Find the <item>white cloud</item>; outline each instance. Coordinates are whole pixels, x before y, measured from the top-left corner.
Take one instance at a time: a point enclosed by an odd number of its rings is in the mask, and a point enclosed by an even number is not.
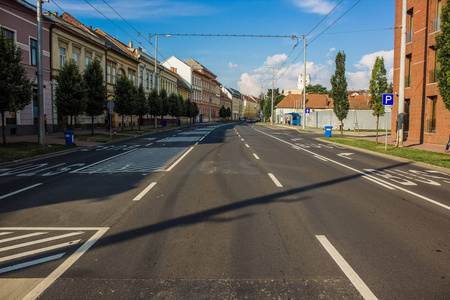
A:
[[[334,47],[330,48],[327,54],[328,58],[335,50],[336,52],[336,49],[337,48]]]
[[[272,69],[268,66],[274,66],[275,79],[274,88],[285,89],[298,89],[298,75],[304,73],[303,63],[298,63],[294,64],[288,68],[289,62],[284,65],[280,70],[280,67],[287,58],[287,54],[277,54],[266,59],[262,66],[251,73],[243,73],[238,83],[238,87],[242,93],[259,96],[264,86],[264,89],[272,88]],[[329,65],[316,64],[312,62],[307,62],[307,74],[311,74],[311,84],[321,84],[328,87],[330,86],[329,81],[331,74]]]
[[[323,0],[292,0],[293,3],[297,6],[305,10],[306,12],[311,13],[323,14],[324,15],[329,13],[336,5],[333,1]]]
[[[385,67],[387,71],[387,76],[388,82],[393,82],[393,69],[394,49],[389,51],[380,51],[364,55],[354,66],[360,71],[354,72],[347,72],[348,84],[349,89],[368,89],[369,83],[371,76],[371,72],[377,56],[384,58]]]
[[[230,69],[231,68],[237,68],[240,66],[238,64],[234,64],[231,62],[230,61],[228,65]]]

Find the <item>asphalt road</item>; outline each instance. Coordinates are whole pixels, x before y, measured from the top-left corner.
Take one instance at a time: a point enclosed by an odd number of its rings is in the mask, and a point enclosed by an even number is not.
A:
[[[450,174],[438,169],[394,160],[318,141],[314,135],[283,128],[237,123],[202,125],[153,134],[115,144],[82,150],[63,155],[3,167],[0,172],[0,299],[185,299],[450,299]]]

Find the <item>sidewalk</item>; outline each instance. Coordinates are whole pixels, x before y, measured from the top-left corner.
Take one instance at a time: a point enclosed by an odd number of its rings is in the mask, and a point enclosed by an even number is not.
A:
[[[445,145],[427,144],[423,144],[415,143],[407,141],[404,141],[403,145],[407,148],[411,148],[428,151],[440,153],[445,153]],[[376,140],[376,132],[364,132],[344,131],[343,133],[344,137],[356,138],[361,139],[369,140],[375,142]],[[384,144],[385,142],[385,131],[378,131],[378,142]],[[312,128],[307,127],[306,130],[311,131],[318,134],[324,134],[325,130],[324,129]],[[391,139],[391,135],[388,131],[387,143],[393,145],[396,141]],[[299,126],[279,125],[280,126],[286,127],[294,129],[300,129],[303,127]],[[340,137],[340,132],[333,130],[331,135],[334,137]]]
[[[104,144],[105,143],[98,142],[80,141],[75,137],[82,135],[90,135],[91,133],[90,129],[83,130],[79,129],[75,129],[74,132],[75,138],[75,142],[76,146],[81,147],[90,147]],[[38,143],[38,134],[34,135],[30,135],[6,136],[6,143],[29,142]],[[45,144],[56,144],[65,145],[65,137],[64,132],[58,132],[46,134],[45,139]],[[122,132],[120,128],[117,131],[117,135],[126,135],[130,137],[139,136],[130,133],[130,128],[127,128]],[[103,128],[94,128],[94,134],[99,134],[109,136],[110,133]],[[155,128],[152,126],[141,126],[141,131]],[[138,131],[138,127],[134,127],[134,131]],[[171,129],[173,127],[168,125],[167,129]]]

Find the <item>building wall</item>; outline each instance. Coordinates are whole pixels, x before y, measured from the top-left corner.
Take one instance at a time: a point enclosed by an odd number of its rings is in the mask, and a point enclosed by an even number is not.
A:
[[[36,12],[21,5],[13,1],[6,0],[8,7],[4,6],[0,6],[0,26],[14,33],[14,43],[22,49],[22,60],[21,62],[25,69],[28,77],[32,82],[37,83],[36,73],[37,71],[37,66],[32,64],[31,57],[32,47],[31,40],[37,40],[37,35]],[[15,134],[21,135],[28,134],[37,134],[37,121],[38,113],[37,109],[38,105],[36,96],[34,96],[30,105],[28,105],[22,110],[16,113],[10,111],[6,115],[6,135]],[[54,123],[52,101],[52,95],[50,71],[50,25],[46,18],[47,23],[43,22],[42,29],[43,69],[43,77],[44,113],[47,117],[48,130],[52,131],[52,124]]]
[[[434,71],[436,67],[435,54],[435,37],[441,32],[435,24],[439,24],[437,17],[437,6],[438,0],[408,0],[407,5],[407,28],[405,92],[405,138],[409,141],[423,143],[447,144],[450,124],[450,111],[446,109],[439,93]],[[399,89],[400,61],[401,31],[402,0],[396,0],[395,26],[400,29],[395,30],[394,61],[394,92],[398,93]],[[392,128],[396,129],[397,115],[394,113],[392,120]],[[394,112],[398,111],[398,96],[393,107]],[[442,5],[446,4],[446,0],[442,0]]]

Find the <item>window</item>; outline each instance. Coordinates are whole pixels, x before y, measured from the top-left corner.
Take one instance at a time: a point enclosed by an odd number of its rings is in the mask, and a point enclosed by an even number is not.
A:
[[[37,40],[33,39],[30,38],[30,64],[34,66],[38,65],[37,64]]]
[[[128,75],[128,79],[131,80],[131,72],[129,70]]]
[[[408,43],[412,42],[413,24],[413,11],[412,9],[407,12],[407,26],[406,39],[406,43]]]
[[[91,58],[88,56],[86,56],[86,65],[87,67],[90,62]]]
[[[133,71],[132,78],[133,85],[136,85],[136,76],[134,72]]]
[[[77,66],[79,66],[79,53],[78,52],[74,52],[74,60]]]
[[[123,71],[124,70],[120,69],[118,71],[118,76],[121,77],[123,73]]]
[[[107,67],[107,83],[111,83],[111,67],[109,64]]]
[[[428,98],[428,105],[427,120],[426,127],[427,125],[426,131],[429,133],[435,133],[436,129],[436,114],[437,96],[433,96]]]
[[[113,71],[112,76],[112,83],[115,84],[116,82],[116,69],[114,66],[112,70]]]
[[[406,70],[405,83],[405,87],[411,87],[411,75],[412,63],[411,54],[410,54],[406,56]]]
[[[146,76],[146,88],[149,89],[149,74],[147,71]]]
[[[13,40],[14,42],[14,32],[10,30],[3,28],[3,34],[7,37]]]
[[[143,72],[141,69],[140,74],[139,83],[143,85]]]
[[[60,50],[60,67],[63,67],[65,62],[65,48],[61,47]]]
[[[437,57],[437,53],[434,47],[430,47],[429,55],[429,59],[433,64],[430,69],[429,72],[429,83],[433,83],[437,82],[437,70],[438,64]]]

